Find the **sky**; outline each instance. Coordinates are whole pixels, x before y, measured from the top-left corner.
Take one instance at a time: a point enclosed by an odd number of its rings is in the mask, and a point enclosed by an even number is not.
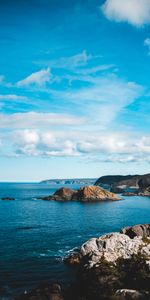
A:
[[[49,178],[80,178],[84,177],[95,178],[109,174],[143,174],[149,172],[150,160],[150,120],[149,116],[150,108],[150,0],[145,0],[0,0],[0,170],[0,181],[38,181]]]

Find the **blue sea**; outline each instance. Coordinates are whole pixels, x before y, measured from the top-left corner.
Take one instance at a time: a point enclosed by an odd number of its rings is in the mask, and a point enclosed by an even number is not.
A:
[[[9,196],[15,198],[15,201],[0,201],[0,299],[12,299],[13,296],[25,290],[28,290],[46,281],[57,281],[65,285],[74,278],[74,271],[63,264],[62,258],[67,254],[69,250],[79,246],[84,242],[92,237],[96,237],[109,232],[116,231],[125,226],[142,223],[150,223],[150,198],[146,197],[124,197],[122,201],[86,204],[76,202],[70,203],[50,202],[37,199],[38,197],[50,195],[61,186],[57,185],[51,185],[32,183],[0,183],[0,198]],[[80,186],[66,186],[76,189]]]

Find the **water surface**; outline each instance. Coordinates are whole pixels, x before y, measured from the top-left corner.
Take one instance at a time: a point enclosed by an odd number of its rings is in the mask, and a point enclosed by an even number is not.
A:
[[[61,258],[71,249],[82,244],[85,241],[92,237],[101,235],[108,232],[117,231],[122,227],[142,223],[150,223],[150,198],[146,197],[126,197],[121,201],[86,204],[75,202],[71,203],[49,202],[36,199],[41,196],[46,196],[53,193],[60,186],[56,185],[29,184],[9,183],[0,183],[0,198],[8,196],[15,197],[16,201],[0,201],[0,288],[1,294],[10,295],[35,286],[44,281],[48,281],[55,280],[65,284],[73,277],[72,270],[64,265]],[[72,188],[78,188],[77,185]]]

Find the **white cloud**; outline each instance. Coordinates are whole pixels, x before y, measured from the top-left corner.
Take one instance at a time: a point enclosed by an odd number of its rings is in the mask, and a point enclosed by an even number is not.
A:
[[[51,75],[50,68],[46,68],[48,69],[43,69],[37,72],[33,73],[24,79],[22,80],[17,82],[17,85],[18,87],[39,86],[41,87],[42,86],[49,82],[51,78]]]
[[[150,38],[147,38],[146,40],[145,38],[144,45],[148,47],[148,55],[150,55]]]
[[[84,118],[76,117],[71,115],[63,114],[49,113],[45,113],[29,112],[27,113],[16,113],[8,115],[4,114],[0,114],[0,128],[10,129],[15,128],[32,128],[47,127],[52,126],[71,125],[69,126],[76,125],[81,125],[85,123],[85,119]]]
[[[13,100],[11,101],[15,100],[13,101],[27,100],[27,97],[25,96],[21,96],[13,94],[0,94],[0,100],[4,100],[2,101],[9,100]]]
[[[15,155],[40,156],[48,157],[63,156],[67,157],[74,156],[83,158],[88,157],[92,160],[98,159],[96,161],[115,162],[123,163],[130,162],[140,162],[145,161],[150,162],[150,136],[140,136],[136,134],[130,135],[126,133],[112,132],[108,133],[103,131],[90,134],[86,131],[73,131],[69,132],[57,131],[42,131],[34,129],[30,130],[25,129],[25,130],[14,131],[9,134],[9,139],[11,143],[12,148]],[[4,148],[7,139],[3,137],[5,141],[3,141]]]
[[[106,0],[106,1],[101,7],[102,10],[104,14],[109,20],[119,22],[127,22],[132,25],[135,26],[139,27],[150,23],[150,1],[148,0]]]
[[[21,130],[23,131],[18,131],[13,133],[12,135],[15,152],[18,155],[43,156],[47,157],[60,156],[80,156],[80,154],[76,149],[76,144],[68,135],[68,137],[62,132],[54,132],[50,131],[46,132],[42,132],[34,130]]]

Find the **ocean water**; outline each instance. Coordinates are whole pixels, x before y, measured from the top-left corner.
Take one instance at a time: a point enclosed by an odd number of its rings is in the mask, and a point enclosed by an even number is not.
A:
[[[74,271],[63,264],[62,259],[68,252],[72,248],[79,246],[84,242],[92,237],[96,237],[106,233],[120,230],[121,227],[142,223],[150,223],[150,198],[146,197],[124,197],[122,201],[85,204],[76,202],[72,203],[49,202],[37,199],[38,197],[50,195],[61,186],[57,185],[52,185],[13,183],[0,183],[0,198],[8,196],[15,197],[16,201],[0,201],[0,299],[12,299],[14,295],[26,290],[30,289],[45,281],[58,281],[64,285],[74,278]],[[76,189],[80,186],[70,186]]]

